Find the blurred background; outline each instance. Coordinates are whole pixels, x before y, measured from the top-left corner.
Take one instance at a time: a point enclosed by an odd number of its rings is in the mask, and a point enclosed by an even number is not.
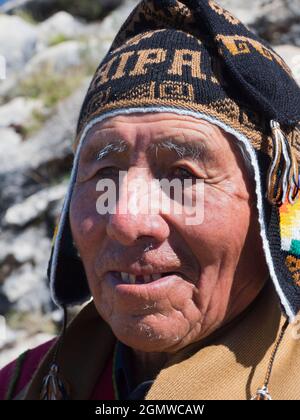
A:
[[[72,160],[72,143],[80,106],[94,71],[108,49],[118,29],[138,1],[134,0],[0,0],[0,56],[5,58],[6,66],[5,73],[0,67],[0,368],[24,351],[49,339],[58,331],[61,321],[61,314],[51,301],[48,288],[46,273],[54,227],[58,217],[67,186]],[[271,43],[275,50],[286,60],[300,85],[300,0],[219,0],[218,2],[238,17],[253,30]]]

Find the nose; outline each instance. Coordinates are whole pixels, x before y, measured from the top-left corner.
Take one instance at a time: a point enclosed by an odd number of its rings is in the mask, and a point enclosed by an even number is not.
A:
[[[114,214],[110,214],[108,220],[106,228],[107,234],[110,238],[115,240],[125,246],[130,246],[136,243],[137,240],[146,237],[147,239],[156,243],[162,243],[169,235],[169,225],[159,213],[159,207],[157,201],[157,195],[153,194],[154,189],[150,187],[151,183],[146,173],[141,177],[140,171],[138,176],[133,172],[131,176],[127,175],[126,180],[123,182]]]

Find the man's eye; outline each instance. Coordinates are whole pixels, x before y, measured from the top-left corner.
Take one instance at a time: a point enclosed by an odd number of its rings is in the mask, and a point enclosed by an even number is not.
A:
[[[172,168],[171,173],[172,178],[184,179],[188,179],[195,178],[195,176],[191,171],[186,168],[180,167],[174,167],[176,168]]]

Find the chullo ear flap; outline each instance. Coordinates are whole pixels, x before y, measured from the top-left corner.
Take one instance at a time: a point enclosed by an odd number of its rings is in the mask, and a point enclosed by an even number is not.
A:
[[[80,304],[86,301],[90,297],[90,293],[84,268],[82,262],[74,245],[70,227],[69,217],[67,213],[65,221],[61,226],[61,236],[59,242],[57,254],[53,247],[48,268],[48,276],[51,282],[52,296],[56,303],[61,306],[66,305],[71,305]]]
[[[90,298],[90,293],[84,267],[74,243],[71,230],[69,215],[70,205],[74,187],[76,181],[80,152],[82,144],[80,144],[77,149],[74,159],[73,166],[68,189],[65,199],[59,222],[54,234],[53,243],[48,269],[48,277],[50,282],[51,294],[55,303],[60,306],[81,304]]]

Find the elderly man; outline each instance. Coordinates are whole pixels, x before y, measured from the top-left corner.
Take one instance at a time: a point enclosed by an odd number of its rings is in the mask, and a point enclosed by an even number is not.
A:
[[[251,399],[300,399],[300,347],[295,323],[300,306],[300,203],[297,197],[299,188],[300,134],[297,127],[300,117],[300,91],[284,61],[267,45],[244,27],[235,17],[210,0],[144,0],[135,9],[124,24],[92,80],[79,117],[73,172],[54,244],[49,271],[53,300],[63,308],[92,299],[57,339],[29,352],[3,370],[1,377],[3,394],[12,399]]]

